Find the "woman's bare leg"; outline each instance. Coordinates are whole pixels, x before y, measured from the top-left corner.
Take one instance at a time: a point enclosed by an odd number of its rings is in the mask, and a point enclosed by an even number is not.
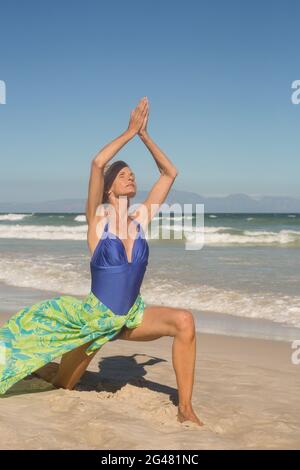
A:
[[[192,407],[192,392],[194,381],[194,376],[196,353],[196,339],[195,324],[193,314],[189,310],[179,309],[171,307],[153,306],[149,307],[145,307],[143,318],[141,325],[133,329],[124,328],[118,336],[118,339],[137,341],[148,341],[157,339],[163,336],[169,336],[174,337],[172,349],[172,361],[175,372],[178,389],[179,400],[178,411],[178,420],[181,422],[188,420],[194,421],[199,425],[203,424],[196,415]]]
[[[192,392],[194,381],[194,376],[196,352],[196,339],[194,318],[192,313],[187,310],[170,307],[156,306],[145,307],[142,323],[138,327],[131,329],[124,327],[116,338],[121,339],[135,341],[150,341],[165,336],[169,336],[174,337],[172,348],[172,361],[175,372],[178,389],[179,400],[178,413],[178,420],[181,422],[188,420],[194,421],[199,425],[203,424],[197,416],[192,407]],[[87,356],[84,351],[92,341],[63,355],[58,372],[52,382],[54,386],[70,389],[74,387],[79,380],[97,351],[90,356]]]
[[[90,355],[86,355],[85,350],[94,340],[89,342],[66,353],[62,356],[60,364],[52,363],[47,364],[34,372],[35,375],[51,383],[58,388],[73,389],[87,368],[89,364],[97,352],[96,351]]]
[[[89,344],[90,344],[95,340],[93,340],[64,354],[61,359],[58,370],[55,376],[52,381],[53,385],[58,388],[73,389],[76,384],[80,379],[83,374],[87,368],[89,364],[97,352],[97,351],[88,356],[85,351]]]

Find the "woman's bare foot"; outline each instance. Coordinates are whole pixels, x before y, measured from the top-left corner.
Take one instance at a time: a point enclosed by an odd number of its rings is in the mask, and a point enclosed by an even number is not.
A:
[[[32,375],[40,378],[52,384],[55,377],[57,373],[59,366],[59,364],[55,363],[49,363],[39,369],[36,370]]]
[[[182,423],[183,422],[187,421],[191,421],[195,423],[199,426],[203,426],[205,424],[204,423],[200,421],[200,420],[195,413],[191,406],[184,408],[179,406],[178,409],[177,420]]]

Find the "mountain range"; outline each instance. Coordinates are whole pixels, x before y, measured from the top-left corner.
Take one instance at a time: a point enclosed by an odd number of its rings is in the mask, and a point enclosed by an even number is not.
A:
[[[172,205],[176,203],[183,209],[183,204],[189,204],[193,205],[185,212],[195,212],[196,208],[195,204],[204,204],[204,213],[276,213],[288,213],[292,212],[300,213],[300,198],[284,196],[262,196],[258,198],[254,198],[246,194],[240,193],[231,194],[221,197],[206,197],[193,192],[184,191],[171,189],[164,204]],[[60,212],[85,213],[85,199],[61,199],[59,200],[51,200],[39,202],[29,202],[25,203],[19,202],[0,202],[0,212]],[[132,199],[131,204],[139,203],[146,199],[148,191],[138,191],[136,197]],[[161,212],[166,212],[162,207]]]

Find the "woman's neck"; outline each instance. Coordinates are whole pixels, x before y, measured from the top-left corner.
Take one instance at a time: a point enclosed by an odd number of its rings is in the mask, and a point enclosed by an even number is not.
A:
[[[120,197],[122,198],[114,198],[114,200],[110,202],[111,207],[110,207],[108,211],[109,213],[109,218],[110,220],[115,219],[115,223],[118,224],[124,224],[129,222],[132,220],[128,213],[129,205],[129,201],[130,202],[128,198]]]
[[[132,223],[133,218],[129,215],[127,210],[121,212],[113,208],[114,210],[110,209],[108,212],[108,217],[107,215],[109,225],[110,227],[110,231],[117,234],[120,238],[127,238],[129,225]]]

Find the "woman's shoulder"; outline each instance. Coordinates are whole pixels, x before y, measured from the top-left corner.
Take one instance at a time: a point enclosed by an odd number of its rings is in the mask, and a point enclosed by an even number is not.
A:
[[[92,254],[99,241],[99,240],[107,222],[108,222],[108,217],[106,213],[96,214],[91,219],[88,224],[87,237],[87,241],[91,254]]]

